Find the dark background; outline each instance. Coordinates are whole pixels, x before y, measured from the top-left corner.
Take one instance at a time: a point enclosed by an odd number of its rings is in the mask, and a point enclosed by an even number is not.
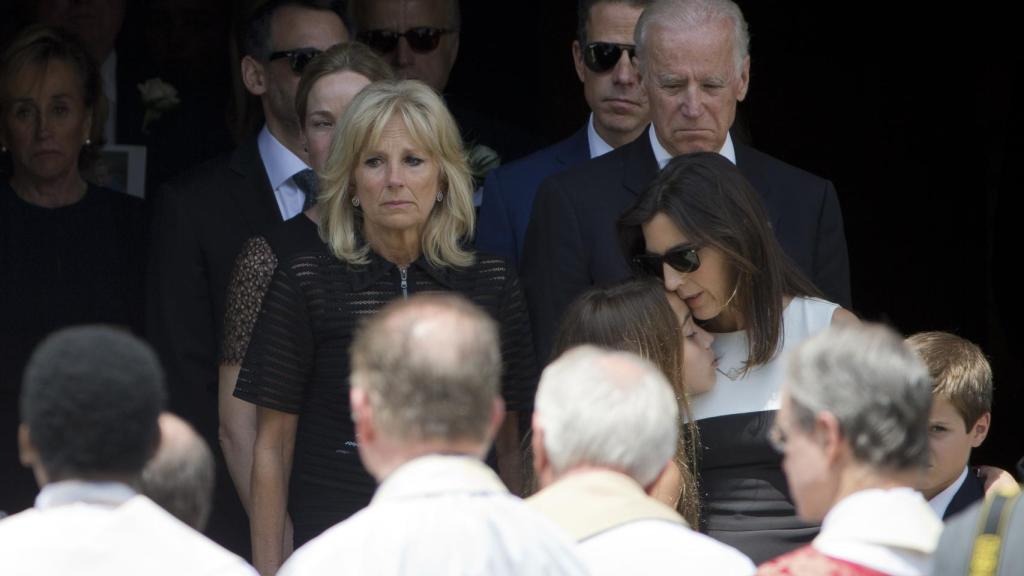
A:
[[[996,391],[992,432],[974,460],[1010,469],[1024,453],[1024,426],[1017,414],[1024,406],[1019,384],[1022,378],[1021,305],[1015,287],[1021,242],[1016,233],[1021,205],[1018,168],[1024,151],[1018,137],[1024,129],[1024,57],[1017,41],[1019,21],[995,4],[946,10],[893,3],[802,3],[760,0],[740,2],[751,31],[752,80],[749,95],[740,108],[740,121],[754,147],[834,181],[842,204],[851,259],[854,311],[864,318],[888,323],[906,335],[920,330],[948,330],[978,343],[994,363]],[[575,30],[575,2],[534,0],[510,3],[464,2],[460,57],[449,84],[450,91],[469,96],[516,125],[529,127],[548,144],[569,135],[585,121],[587,110],[571,62],[570,46]]]
[[[996,395],[992,433],[975,460],[1009,469],[1024,453],[1024,424],[1017,414],[1024,405],[1018,383],[1024,375],[1020,335],[1021,305],[1015,288],[1021,243],[1016,234],[1021,204],[1017,171],[1023,151],[1019,138],[1024,122],[1019,105],[1024,95],[1024,61],[1017,41],[1019,21],[999,4],[976,4],[941,10],[934,4],[815,2],[740,1],[751,28],[752,87],[740,110],[738,137],[777,157],[834,181],[842,204],[852,267],[854,311],[864,318],[886,322],[906,334],[922,330],[950,330],[979,344],[991,358],[995,372]],[[448,90],[477,108],[529,132],[540,145],[567,137],[584,123],[587,111],[571,62],[570,46],[576,28],[575,0],[520,0],[513,2],[464,0],[460,56]],[[211,154],[241,123],[236,89],[237,57],[230,53],[229,3],[200,0],[130,0],[118,56],[131,59],[139,80],[159,75],[180,87],[184,101],[181,112],[200,124],[191,153]],[[18,29],[14,20],[0,17],[0,37]],[[167,131],[192,126],[194,122],[165,122]]]

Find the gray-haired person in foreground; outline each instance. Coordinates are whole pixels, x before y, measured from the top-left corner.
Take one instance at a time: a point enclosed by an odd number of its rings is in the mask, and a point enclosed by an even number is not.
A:
[[[916,488],[928,463],[928,422],[932,400],[930,375],[924,364],[894,331],[879,325],[836,325],[807,340],[789,356],[781,403],[770,436],[773,444],[783,455],[783,467],[800,516],[807,521],[821,522],[821,531],[812,543],[762,565],[759,574],[818,574],[849,570],[911,575],[927,574],[943,526],[940,520]]]
[[[530,505],[556,522],[578,542],[577,550],[592,575],[685,573],[690,574],[738,575],[753,574],[754,564],[738,550],[693,531],[679,513],[649,495],[658,479],[674,467],[678,428],[678,403],[670,383],[656,366],[631,353],[584,346],[571,349],[546,368],[539,385],[533,422],[534,467],[542,490],[529,499]]]

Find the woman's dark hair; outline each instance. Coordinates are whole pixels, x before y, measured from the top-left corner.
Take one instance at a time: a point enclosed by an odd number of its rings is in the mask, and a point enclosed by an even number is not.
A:
[[[743,320],[750,350],[745,370],[767,363],[779,351],[783,337],[783,297],[820,296],[820,292],[799,270],[782,249],[774,235],[767,213],[758,194],[734,164],[717,153],[701,152],[675,157],[620,220],[620,233],[627,259],[645,250],[641,226],[658,214],[665,214],[692,243],[702,246],[713,246],[722,252],[734,278],[736,294],[734,303]]]
[[[0,57],[0,116],[5,114],[11,98],[12,83],[23,70],[34,67],[45,73],[50,62],[61,61],[71,66],[80,81],[84,103],[92,117],[90,138],[91,144],[82,147],[79,157],[79,169],[87,168],[102,145],[102,138],[107,112],[107,102],[103,92],[97,64],[75,35],[57,28],[39,25],[34,25],[23,30],[7,46]],[[3,170],[9,172],[11,166],[2,166]]]
[[[606,287],[598,287],[585,292],[572,303],[563,317],[554,344],[553,358],[578,345],[591,344],[610,349],[632,352],[656,365],[671,383],[679,401],[680,419],[687,424],[679,437],[676,459],[679,464],[683,487],[677,507],[680,513],[692,526],[696,526],[699,519],[699,500],[696,477],[696,446],[698,442],[697,430],[691,414],[683,380],[682,332],[675,314],[667,300],[663,287],[653,279],[645,278]]]

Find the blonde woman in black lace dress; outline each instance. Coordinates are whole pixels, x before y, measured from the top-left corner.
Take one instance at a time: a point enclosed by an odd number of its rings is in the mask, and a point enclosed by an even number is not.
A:
[[[318,210],[315,204],[275,229],[266,237],[253,237],[246,243],[236,262],[229,288],[220,357],[218,403],[220,422],[220,441],[230,473],[244,508],[249,511],[252,451],[256,436],[257,412],[255,405],[233,397],[238,375],[263,298],[277,264],[275,251],[288,250],[322,243],[317,232]],[[318,173],[324,169],[335,127],[350,102],[360,90],[374,81],[393,78],[390,66],[366,46],[356,43],[337,45],[319,55],[306,66],[296,92],[296,108],[311,165]]]
[[[235,395],[258,406],[258,428],[253,458],[251,514],[254,565],[264,574],[273,574],[284,560],[283,541],[286,516],[293,520],[296,547],[369,504],[376,485],[361,464],[349,406],[349,347],[357,325],[392,300],[423,292],[458,292],[491,314],[500,325],[504,368],[502,392],[508,415],[496,441],[497,465],[508,481],[519,469],[517,415],[531,408],[537,373],[526,310],[516,275],[503,259],[475,253],[466,247],[474,229],[473,186],[458,128],[439,96],[420,81],[376,82],[358,94],[344,115],[322,178],[320,236],[326,241],[315,248],[280,255],[238,379]]]

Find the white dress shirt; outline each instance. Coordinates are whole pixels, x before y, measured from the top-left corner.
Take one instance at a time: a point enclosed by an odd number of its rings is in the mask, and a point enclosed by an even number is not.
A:
[[[929,573],[931,560],[944,526],[920,493],[913,489],[904,487],[889,489],[868,489],[851,494],[834,505],[825,517],[819,534],[812,543],[813,547],[826,556],[847,561],[895,576],[920,576]]]
[[[302,212],[305,199],[305,194],[292,179],[293,175],[309,167],[306,163],[285,146],[270,132],[265,124],[258,135],[257,140],[258,151],[263,163],[283,219],[287,220]]]
[[[939,518],[943,518],[946,510],[957,492],[965,481],[968,473],[968,468],[965,466],[964,470],[952,484],[929,500],[929,504]]]
[[[35,507],[0,521],[0,574],[24,576],[62,575],[89,576],[125,576],[129,575],[166,576],[194,575],[199,576],[255,576],[255,570],[240,558],[222,548],[124,484],[70,481],[47,485],[37,498]]]
[[[601,156],[615,149],[598,134],[594,125],[594,114],[591,112],[588,122],[587,137],[588,135],[588,147],[591,159]]]
[[[653,123],[651,124],[648,131],[651,144],[656,159],[658,163],[659,169],[663,169],[673,157],[661,144],[657,137]],[[734,164],[736,164],[735,148],[730,134],[727,131],[727,136],[722,148],[718,153]]]
[[[337,574],[392,575],[433,574],[450,576],[467,575],[581,575],[587,573],[574,552],[572,543],[552,524],[509,493],[493,471],[477,459],[464,456],[432,455],[414,459],[395,470],[378,489],[369,506],[328,530],[296,551],[282,567],[279,576]]]

